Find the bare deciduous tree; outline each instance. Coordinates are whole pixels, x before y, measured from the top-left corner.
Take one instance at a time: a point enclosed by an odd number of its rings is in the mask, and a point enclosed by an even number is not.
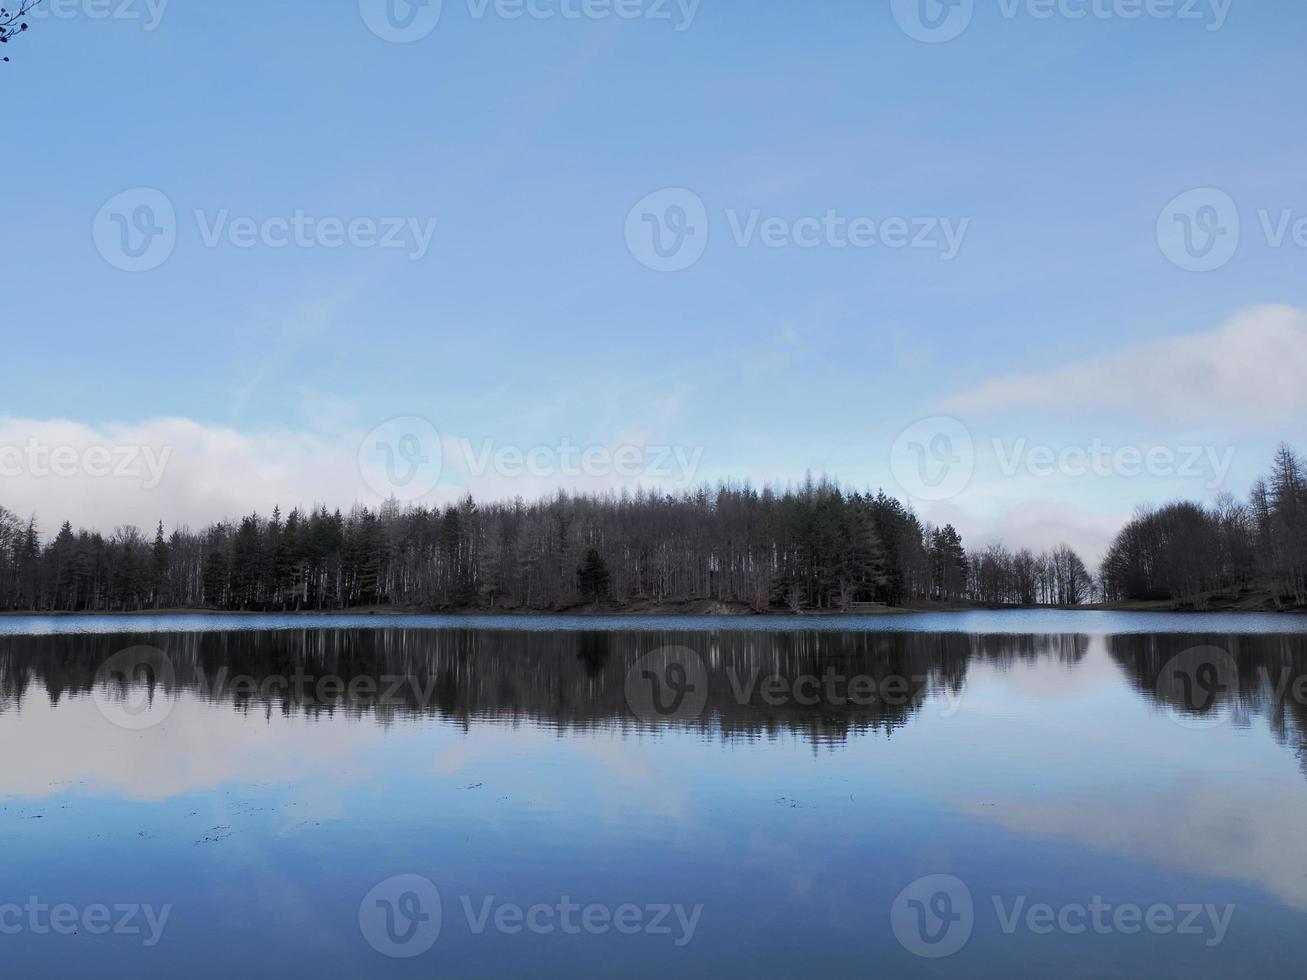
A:
[[[7,45],[15,37],[27,31],[29,26],[24,17],[42,1],[40,0],[18,0],[17,6],[12,9],[0,7],[0,45]],[[3,62],[10,62],[7,54],[2,58]]]

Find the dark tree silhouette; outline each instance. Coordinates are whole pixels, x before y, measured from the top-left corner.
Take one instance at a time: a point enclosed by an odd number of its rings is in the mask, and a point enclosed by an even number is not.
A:
[[[357,507],[346,513],[321,508],[243,517],[200,530],[157,528],[149,538],[130,526],[109,534],[65,526],[43,544],[34,518],[26,522],[0,507],[0,610],[131,610],[145,608],[209,608],[233,610],[311,610],[401,604],[433,609],[462,608],[555,610],[604,597],[616,602],[669,603],[704,599],[763,611],[772,605],[802,610],[848,609],[857,603],[901,604],[914,599],[965,596],[968,572],[957,532],[924,527],[906,506],[884,494],[846,492],[831,480],[811,480],[788,490],[728,485],[673,494],[652,491],[594,496],[557,495],[543,500],[478,503],[469,498],[443,508]]]
[[[1106,598],[1117,600],[1138,599],[1181,600],[1201,608],[1216,594],[1235,596],[1254,587],[1270,590],[1273,600],[1282,605],[1307,606],[1307,483],[1303,462],[1283,443],[1276,452],[1271,475],[1256,482],[1245,505],[1224,494],[1210,506],[1180,500],[1156,509],[1142,508],[1116,537],[1103,562],[1101,577]]]
[[[577,572],[582,601],[592,602],[608,597],[611,578],[609,571],[602,557],[596,549],[591,548],[587,552],[583,563]]]
[[[40,0],[20,0],[14,9],[0,7],[0,45],[6,45],[15,37],[27,31],[29,26],[23,18],[42,1]],[[10,62],[7,54],[2,57],[3,62]]]

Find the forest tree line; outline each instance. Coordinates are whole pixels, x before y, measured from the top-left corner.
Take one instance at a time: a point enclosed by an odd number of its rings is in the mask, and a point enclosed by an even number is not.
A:
[[[662,604],[706,599],[766,610],[844,611],[869,602],[897,606],[926,601],[1013,605],[1074,605],[1094,600],[1179,599],[1261,585],[1289,604],[1307,605],[1307,482],[1302,461],[1282,445],[1270,476],[1258,481],[1246,503],[1222,495],[1211,505],[1183,502],[1139,511],[1114,540],[1097,577],[1066,544],[1038,554],[996,544],[968,553],[956,528],[931,526],[892,496],[848,490],[825,478],[783,490],[728,484],[672,494],[652,490],[480,503],[469,497],[447,507],[401,506],[393,501],[374,509],[357,505],[347,512],[320,507],[217,523],[200,531],[158,525],[152,537],[129,525],[106,535],[63,524],[53,536],[42,536],[36,517],[23,520],[0,506],[0,611],[125,611],[178,608],[260,611],[330,610],[395,604],[435,610],[562,610],[585,604]]]
[[[1092,578],[1068,547],[1043,556],[994,548],[970,557],[956,528],[927,524],[889,495],[846,491],[831,480],[808,481],[796,488],[777,490],[727,485],[674,494],[653,491],[600,495],[558,495],[544,500],[479,503],[468,497],[449,507],[356,506],[346,513],[321,507],[222,522],[199,531],[158,525],[152,537],[129,525],[106,535],[64,524],[47,540],[34,517],[25,521],[0,507],[0,609],[42,611],[127,611],[156,608],[286,611],[405,605],[434,609],[557,610],[587,604],[711,600],[765,609],[845,611],[866,602],[897,606],[919,600],[1048,603],[1081,601],[1092,593]]]
[[[1181,500],[1158,508],[1141,508],[1116,537],[1103,560],[1101,580],[1104,596],[1110,600],[1195,598],[1199,604],[1207,594],[1235,594],[1254,587],[1269,590],[1277,604],[1307,607],[1307,480],[1304,463],[1286,443],[1277,449],[1270,474],[1255,481],[1247,500],[1241,502],[1228,493],[1219,495],[1210,506]]]

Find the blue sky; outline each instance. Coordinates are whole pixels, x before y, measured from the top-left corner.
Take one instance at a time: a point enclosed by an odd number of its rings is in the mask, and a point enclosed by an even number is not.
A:
[[[447,0],[431,33],[407,43],[388,43],[367,27],[374,0],[315,5],[112,0],[121,17],[96,18],[102,0],[64,0],[9,49],[2,268],[5,383],[0,392],[0,440],[171,441],[170,474],[157,489],[6,476],[0,505],[98,524],[212,519],[245,508],[370,497],[346,463],[363,433],[395,416],[428,418],[447,444],[437,500],[464,490],[532,495],[569,482],[564,474],[476,480],[454,457],[457,440],[497,446],[678,446],[701,450],[693,479],[793,480],[809,469],[899,493],[890,446],[917,419],[959,418],[976,446],[965,490],[916,505],[927,518],[956,521],[973,538],[1031,544],[1059,529],[1090,553],[1136,502],[1244,490],[1282,437],[1304,444],[1307,242],[1295,243],[1293,222],[1307,217],[1307,133],[1302,126],[1304,8],[1300,4],[1178,0],[1131,19],[1132,0],[1103,0],[1083,19],[1037,0],[973,0],[965,31],[941,44],[914,40],[896,22],[912,5],[703,0],[692,8],[626,0],[639,16],[560,16],[580,0],[538,0],[536,17],[477,0]],[[1003,446],[1158,446],[1236,451],[1218,480],[1184,474],[1033,477],[994,468],[995,439]],[[738,244],[732,224],[827,216],[966,228],[954,256],[926,247]],[[661,188],[685,188],[704,204],[706,249],[689,268],[659,273],[638,261],[624,231],[633,205]],[[1169,259],[1156,230],[1168,202],[1197,187],[1226,193],[1240,220],[1238,248],[1218,269],[1188,272]],[[291,219],[294,215],[434,227],[428,246],[403,248],[237,245],[227,230],[235,219]],[[106,202],[133,188],[153,188],[176,209],[175,245],[156,269],[126,272],[97,251]],[[1103,395],[1105,377],[1137,379],[1129,390]],[[1262,225],[1287,229],[1276,246]]]

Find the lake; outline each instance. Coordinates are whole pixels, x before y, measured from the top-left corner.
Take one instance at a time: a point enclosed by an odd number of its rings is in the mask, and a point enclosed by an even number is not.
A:
[[[1302,976],[1296,941],[1307,929],[1307,618],[1269,615],[1019,611],[850,617],[650,618],[287,616],[0,617],[0,970],[13,977],[722,976]]]

